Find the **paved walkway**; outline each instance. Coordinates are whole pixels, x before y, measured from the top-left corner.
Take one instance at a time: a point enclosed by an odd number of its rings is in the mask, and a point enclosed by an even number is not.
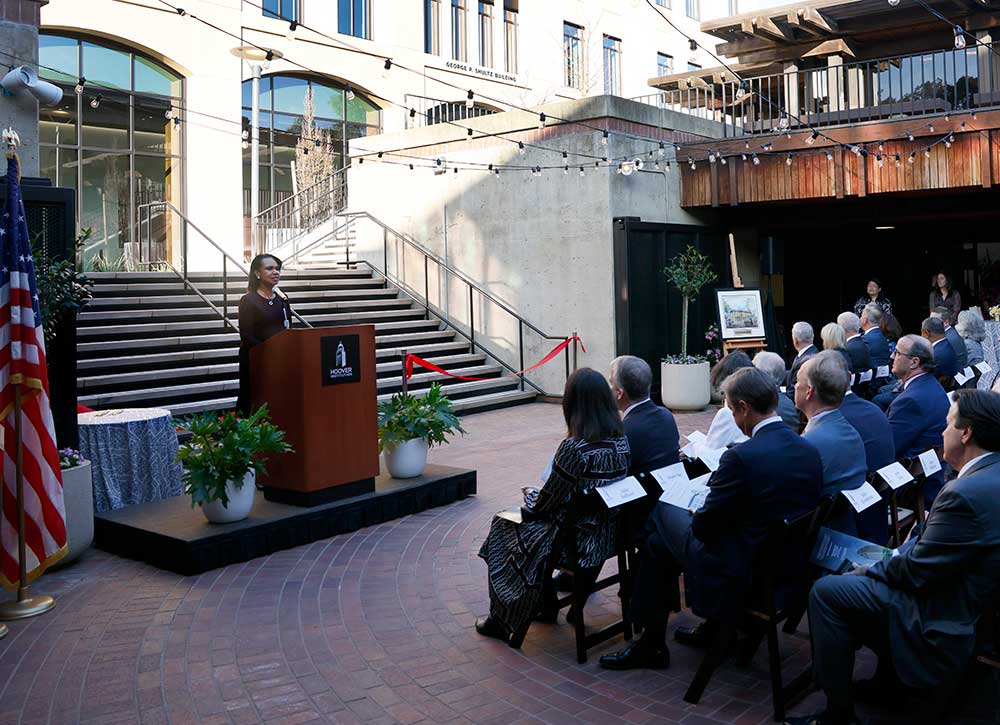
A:
[[[598,722],[766,723],[771,718],[765,652],[745,671],[728,664],[718,672],[699,706],[681,700],[701,653],[673,644],[671,669],[661,672],[610,673],[596,666],[597,655],[620,644],[612,641],[582,666],[575,664],[571,628],[565,624],[532,626],[521,652],[475,634],[473,620],[488,609],[484,564],[475,556],[494,512],[518,501],[521,486],[535,482],[563,433],[560,407],[538,404],[465,418],[469,435],[431,453],[433,462],[477,468],[480,495],[451,505],[188,579],[94,550],[68,569],[46,575],[34,588],[58,597],[57,609],[41,617],[11,625],[11,634],[0,642],[0,723],[106,723],[503,722]],[[808,663],[808,641],[805,632],[782,638],[786,672],[797,673]],[[587,621],[598,625],[614,617],[618,599],[596,596],[588,606]],[[712,412],[678,416],[682,432],[707,428]],[[817,694],[798,708],[815,708]]]

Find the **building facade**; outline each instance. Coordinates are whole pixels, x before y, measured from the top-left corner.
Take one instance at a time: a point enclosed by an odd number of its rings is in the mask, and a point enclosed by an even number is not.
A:
[[[275,50],[275,59],[263,63],[260,96],[259,208],[264,210],[346,164],[347,146],[353,139],[499,111],[605,94],[628,97],[650,95],[649,78],[716,63],[657,15],[662,13],[709,49],[717,42],[699,31],[699,22],[737,10],[734,0],[618,0],[545,2],[446,0],[172,0],[165,4],[154,0],[53,0],[41,10],[39,74],[61,85],[66,95],[60,107],[41,111],[40,174],[78,190],[78,226],[91,230],[84,254],[87,269],[128,269],[148,218],[143,204],[166,199],[230,254],[244,254],[250,198],[251,65],[230,52],[240,45]],[[156,222],[174,255],[181,225],[174,218]],[[191,241],[192,265],[212,266],[211,253]],[[30,59],[6,57],[8,64]]]

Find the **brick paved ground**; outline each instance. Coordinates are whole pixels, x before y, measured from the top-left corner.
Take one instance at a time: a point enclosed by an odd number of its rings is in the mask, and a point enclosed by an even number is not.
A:
[[[727,665],[719,671],[700,705],[689,706],[680,699],[701,653],[673,644],[669,671],[614,673],[599,670],[597,656],[620,642],[593,653],[588,664],[576,666],[568,625],[533,625],[520,652],[475,634],[473,620],[488,609],[484,564],[475,556],[494,512],[517,502],[520,486],[535,482],[561,437],[562,424],[559,406],[539,404],[465,418],[470,435],[430,455],[433,462],[477,468],[480,495],[452,505],[188,579],[94,550],[67,570],[46,575],[34,588],[57,596],[57,610],[31,621],[11,624],[11,633],[0,645],[0,723],[39,723],[454,722],[682,722],[686,724],[769,722],[770,707],[765,655],[761,651],[749,670]],[[806,634],[782,637],[786,673],[798,673],[808,661]],[[588,606],[587,620],[598,625],[614,617],[617,599],[596,596]],[[680,430],[706,429],[712,412],[679,416]],[[997,722],[996,705],[979,708],[991,722]],[[796,709],[814,709],[819,696],[813,695]],[[677,621],[693,622],[686,612]]]

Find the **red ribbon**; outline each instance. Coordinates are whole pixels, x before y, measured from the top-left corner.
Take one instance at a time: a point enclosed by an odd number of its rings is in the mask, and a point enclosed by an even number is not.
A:
[[[422,368],[460,380],[467,381],[481,381],[490,380],[496,378],[467,377],[454,374],[414,354],[407,354],[404,363],[404,370],[407,381],[412,377],[414,365],[418,365]],[[510,374],[509,377],[516,377],[536,369],[549,362],[556,357],[574,341],[579,343],[582,350],[586,352],[582,340],[576,335],[563,341],[554,348],[539,362],[523,370]]]

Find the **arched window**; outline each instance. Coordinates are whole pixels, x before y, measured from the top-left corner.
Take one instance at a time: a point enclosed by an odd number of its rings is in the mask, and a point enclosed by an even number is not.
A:
[[[264,210],[286,199],[298,190],[321,180],[303,177],[319,173],[324,166],[311,163],[307,174],[301,158],[303,150],[300,140],[303,136],[320,140],[320,148],[329,155],[328,169],[331,173],[344,167],[349,140],[381,132],[379,108],[355,90],[353,98],[348,99],[345,86],[292,75],[272,75],[260,80],[260,192],[259,209]],[[244,215],[250,216],[250,167],[251,151],[248,147],[243,153]],[[251,125],[252,81],[244,81],[243,86],[243,127],[249,133]],[[307,99],[311,99],[312,131],[304,130],[307,115]]]
[[[181,208],[183,171],[182,126],[168,117],[172,111],[183,118],[184,95],[183,79],[161,63],[131,49],[104,40],[42,32],[39,37],[39,75],[60,85],[65,95],[57,108],[40,108],[40,174],[51,179],[54,185],[77,189],[77,226],[93,230],[83,252],[84,269],[130,269],[135,257],[137,207],[149,201],[166,200]],[[170,240],[176,239],[176,229],[161,229],[159,238],[168,239],[167,259],[171,253]],[[74,89],[80,76],[87,80],[82,93],[77,94]],[[156,223],[169,224],[169,220],[161,219]]]

